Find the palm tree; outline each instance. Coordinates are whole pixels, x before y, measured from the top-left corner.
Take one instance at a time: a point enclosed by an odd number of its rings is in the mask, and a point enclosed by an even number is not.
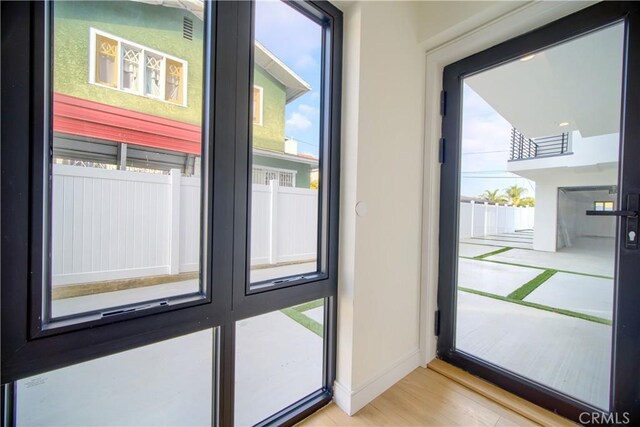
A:
[[[535,199],[532,197],[525,197],[521,199],[518,206],[527,207],[534,207],[535,205]]]
[[[522,196],[528,191],[523,187],[521,187],[516,184],[505,189],[505,194],[510,204],[514,206],[521,206]]]
[[[506,198],[503,194],[499,194],[500,190],[496,189],[492,191],[490,190],[486,190],[479,196],[482,198],[486,200],[491,203],[498,204],[502,204],[506,202]]]

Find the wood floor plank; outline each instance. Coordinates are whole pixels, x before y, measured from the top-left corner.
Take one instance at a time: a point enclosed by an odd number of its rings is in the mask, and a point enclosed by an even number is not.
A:
[[[433,370],[472,390],[497,402],[509,409],[521,415],[542,425],[565,426],[575,426],[575,424],[564,418],[542,408],[532,403],[468,373],[441,360],[435,359],[429,363],[428,367]]]
[[[516,423],[526,426],[538,426],[541,425],[520,415],[492,400],[460,384],[437,372],[430,369],[419,368],[414,371],[426,379],[426,384],[432,384],[437,383],[476,402],[496,413],[502,417],[510,418]]]
[[[462,383],[440,372],[446,368],[438,365],[437,370],[418,368],[375,399],[356,414],[350,417],[337,406],[332,403],[300,423],[301,426],[345,426],[349,427],[366,426],[524,426],[552,425],[556,426],[573,425],[571,422],[536,406],[517,397],[488,383],[481,388],[476,384],[474,389],[467,386],[471,379],[464,377]],[[517,404],[511,403],[503,404],[504,399],[513,399]],[[538,424],[526,416],[535,416]],[[514,412],[514,407],[523,412]],[[475,380],[485,382],[477,378],[471,377]],[[481,394],[488,390],[488,395]]]

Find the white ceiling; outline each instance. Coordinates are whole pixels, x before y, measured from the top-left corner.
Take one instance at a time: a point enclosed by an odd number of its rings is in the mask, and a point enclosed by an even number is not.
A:
[[[571,130],[579,130],[583,137],[619,132],[623,46],[623,24],[617,24],[537,53],[534,58],[528,61],[516,60],[465,79],[466,83],[508,121],[526,136],[532,138],[557,134]],[[568,122],[569,126],[559,127],[561,122]]]

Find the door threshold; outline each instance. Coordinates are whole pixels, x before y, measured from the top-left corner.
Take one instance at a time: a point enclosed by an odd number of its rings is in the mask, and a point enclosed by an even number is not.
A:
[[[575,426],[576,424],[569,420],[530,402],[503,389],[450,364],[439,359],[434,359],[428,364],[428,368],[456,382],[530,420],[541,425],[550,426]]]

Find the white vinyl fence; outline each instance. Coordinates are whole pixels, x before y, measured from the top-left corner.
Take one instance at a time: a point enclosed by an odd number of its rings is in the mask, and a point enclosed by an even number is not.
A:
[[[535,208],[531,207],[517,207],[504,205],[472,202],[460,202],[460,209],[459,238],[481,237],[503,233],[510,233],[519,230],[533,229]]]
[[[60,285],[197,271],[199,267],[200,227],[200,177],[183,177],[178,169],[167,175],[54,164],[53,191],[52,251],[53,285]],[[251,265],[311,259],[316,257],[317,190],[278,187],[276,181],[269,185],[253,185]]]
[[[270,264],[316,259],[317,243],[318,194],[317,190],[280,186],[276,180],[272,180],[269,185],[253,184],[252,189],[251,246],[251,265]]]

